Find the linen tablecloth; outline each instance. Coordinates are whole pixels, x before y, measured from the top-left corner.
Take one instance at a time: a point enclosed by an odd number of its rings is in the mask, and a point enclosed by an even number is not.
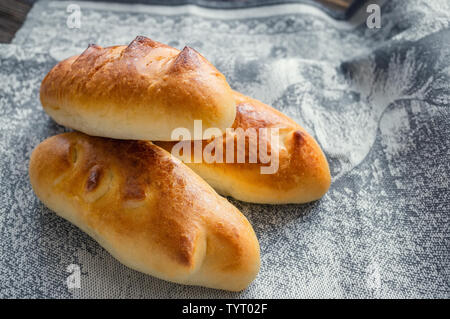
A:
[[[0,297],[107,298],[315,298],[450,297],[450,201],[449,188],[450,164],[450,1],[413,0],[409,1],[386,1],[381,8],[381,28],[368,29],[364,7],[349,21],[337,21],[315,7],[294,3],[221,10],[192,5],[176,7],[80,2],[81,18],[80,28],[68,28],[67,23],[69,2],[37,1],[11,44],[0,45]],[[328,158],[332,175],[331,189],[321,200],[309,204],[276,206],[251,204],[230,199],[249,219],[260,241],[262,265],[259,275],[246,291],[237,293],[173,284],[128,269],[113,258],[92,239],[45,207],[33,194],[28,178],[28,161],[33,148],[47,137],[66,131],[47,116],[39,103],[39,85],[46,73],[60,60],[83,51],[90,42],[102,45],[127,44],[138,35],[143,35],[178,48],[188,45],[199,51],[225,75],[232,88],[269,104],[293,118],[316,138]],[[81,288],[69,288],[66,283],[71,264],[81,267]]]

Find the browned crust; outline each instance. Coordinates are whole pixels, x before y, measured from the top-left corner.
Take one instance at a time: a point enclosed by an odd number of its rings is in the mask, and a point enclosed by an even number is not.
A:
[[[210,286],[223,289],[238,290],[245,288],[254,277],[259,267],[259,249],[256,237],[248,221],[234,206],[218,195],[201,179],[183,164],[165,151],[150,142],[114,140],[89,136],[74,132],[59,135],[49,138],[36,147],[30,159],[30,180],[37,195],[44,203],[65,218],[73,222],[97,239],[121,261],[129,265],[139,264],[145,267],[133,267],[171,281],[208,285],[202,281],[202,271],[205,278],[226,276],[229,281],[237,280],[237,285],[230,283],[226,288],[210,280]],[[201,278],[191,282],[187,276],[191,271]],[[203,258],[199,248],[203,242],[208,243]],[[122,256],[130,253],[126,250],[132,250],[133,258]]]
[[[252,127],[259,133],[259,128],[279,128],[282,141],[279,146],[279,170],[274,174],[261,174],[260,167],[270,165],[262,163],[258,152],[257,163],[249,163],[249,154],[248,141],[246,141],[245,163],[236,163],[237,151],[235,142],[234,155],[235,163],[207,163],[204,161],[200,164],[193,163],[187,165],[207,180],[220,179],[224,176],[232,180],[233,188],[238,184],[243,186],[242,195],[245,191],[246,184],[251,185],[254,189],[265,190],[269,192],[262,192],[261,202],[268,203],[300,203],[318,199],[324,195],[330,186],[331,178],[327,161],[319,145],[302,127],[280,112],[269,106],[235,91],[234,95],[236,102],[236,118],[232,128],[241,128],[245,130]],[[239,196],[240,190],[226,190],[218,188],[219,192],[236,197],[241,200],[248,200],[245,195]],[[158,145],[170,152],[176,142],[154,142]],[[288,194],[288,192],[297,192],[298,196],[294,198],[283,198],[283,194]],[[269,154],[273,149],[270,140],[263,139],[268,146]],[[225,138],[223,144],[224,162],[227,156]],[[204,149],[212,140],[202,141]],[[258,139],[262,138],[258,133]],[[194,158],[192,151],[192,162]]]
[[[57,122],[88,134],[114,138],[156,140],[171,140],[170,132],[177,127],[191,128],[195,119],[203,121],[204,128],[213,127],[226,128],[233,123],[235,115],[232,92],[225,78],[219,71],[194,49],[186,47],[181,51],[145,37],[139,36],[127,46],[102,47],[97,45],[90,45],[82,54],[67,59],[59,63],[47,74],[41,85],[40,96],[42,105],[48,114]]]

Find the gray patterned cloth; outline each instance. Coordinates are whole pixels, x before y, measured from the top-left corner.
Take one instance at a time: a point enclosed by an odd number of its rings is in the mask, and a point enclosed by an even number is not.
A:
[[[450,204],[450,1],[413,0],[409,1],[388,1],[382,6],[381,29],[369,29],[365,22],[367,15],[364,9],[348,22],[334,20],[316,8],[301,4],[289,4],[234,10],[219,10],[190,6],[171,8],[157,6],[80,2],[82,15],[80,29],[69,29],[66,24],[68,3],[40,1],[36,3],[11,44],[0,45],[0,297],[93,298],[311,298],[450,297],[450,235],[449,226]],[[104,45],[128,44],[136,35],[143,35],[179,48],[188,45],[198,50],[223,72],[233,88],[274,106],[300,123],[318,140],[329,160],[333,181],[329,192],[320,200],[311,204],[273,206],[244,203],[230,199],[250,220],[260,241],[262,266],[259,275],[246,291],[237,293],[173,284],[131,270],[119,263],[92,239],[45,207],[34,195],[28,180],[27,166],[32,149],[44,139],[67,130],[52,121],[43,111],[39,101],[39,86],[44,76],[59,60],[83,51],[89,42]],[[81,288],[68,288],[66,283],[70,264],[80,265]]]

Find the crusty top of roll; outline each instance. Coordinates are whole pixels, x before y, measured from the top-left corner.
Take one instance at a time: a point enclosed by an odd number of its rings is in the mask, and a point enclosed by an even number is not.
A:
[[[259,245],[252,227],[240,211],[219,195],[199,177],[176,158],[150,142],[140,141],[126,141],[87,136],[81,133],[73,132],[51,137],[40,144],[32,153],[29,170],[31,183],[36,194],[47,206],[82,229],[94,238],[115,257],[129,267],[166,280],[182,283],[236,291],[244,289],[255,277],[259,268]]]
[[[97,45],[91,45],[80,55],[69,58],[59,63],[47,74],[42,83],[40,93],[41,102],[46,112],[58,123],[91,135],[122,139],[133,139],[170,141],[172,130],[181,127],[189,129],[193,135],[194,120],[202,120],[203,129],[210,127],[224,129],[232,125],[235,118],[235,107],[231,89],[221,73],[193,48],[186,47],[181,51],[145,37],[139,36],[127,46],[115,46],[103,48]]]
[[[270,155],[276,146],[271,144],[270,138],[259,135],[259,128],[279,128],[280,137],[277,149],[279,154],[279,167],[275,174],[261,174],[260,168],[271,164],[263,164],[257,152],[257,163],[249,163],[249,154],[248,141],[246,141],[245,163],[237,163],[236,135],[234,135],[235,142],[234,155],[235,163],[225,163],[226,157],[226,138],[223,138],[223,145],[224,163],[206,163],[203,158],[202,163],[194,163],[194,151],[192,151],[191,163],[185,163],[202,177],[222,195],[231,196],[242,201],[273,204],[296,203],[304,203],[319,199],[324,195],[330,186],[331,178],[328,163],[319,145],[299,124],[275,109],[259,101],[246,96],[238,92],[234,92],[237,111],[235,121],[232,128],[241,128],[245,130],[249,128],[255,128],[258,134],[258,138],[265,142]],[[157,142],[156,144],[171,152],[175,142]],[[202,141],[203,150],[212,140]],[[192,143],[188,141],[180,143]]]

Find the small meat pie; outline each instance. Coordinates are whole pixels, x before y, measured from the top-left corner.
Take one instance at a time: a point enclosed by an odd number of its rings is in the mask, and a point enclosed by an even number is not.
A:
[[[93,238],[123,264],[138,271],[166,280],[183,284],[196,285],[234,291],[244,290],[257,275],[260,265],[259,244],[252,227],[240,211],[217,193],[205,182],[181,162],[162,149],[150,142],[116,140],[90,136],[80,133],[72,132],[51,137],[39,144],[32,154],[29,167],[31,185],[41,201],[59,215],[76,225]]]
[[[235,96],[237,112],[235,121],[233,125],[234,133],[230,135],[225,135],[221,138],[223,154],[222,162],[205,160],[203,151],[200,160],[195,158],[195,142],[187,141],[179,142],[192,150],[188,157],[175,150],[174,155],[184,160],[186,164],[202,177],[220,194],[248,202],[272,204],[305,203],[319,199],[326,193],[330,185],[331,179],[328,163],[318,143],[297,123],[277,110],[259,101],[235,92]],[[263,163],[267,160],[260,157],[263,153],[253,151],[250,142],[246,135],[249,129],[253,129],[257,136],[257,147],[265,146],[272,163]],[[245,139],[245,147],[243,151],[244,162],[238,162],[238,138]],[[260,129],[274,129],[278,129],[278,140],[273,140],[269,134],[262,135]],[[171,153],[174,149],[175,142],[154,142]],[[226,144],[231,138],[235,146],[228,153]],[[207,140],[200,142],[203,150],[213,141]],[[272,170],[263,171],[262,168],[271,166]],[[251,155],[255,155],[255,161],[251,162]],[[229,162],[230,157],[234,162]]]
[[[184,127],[194,134],[194,120],[201,120],[204,131],[211,127],[223,130],[232,125],[236,112],[232,91],[225,78],[219,71],[194,49],[186,47],[181,51],[145,37],[139,36],[127,46],[115,46],[103,48],[97,45],[91,45],[80,55],[71,57],[57,64],[47,75],[41,84],[40,97],[44,109],[57,123],[91,135],[122,139],[151,140],[170,141],[172,132],[175,128]]]

